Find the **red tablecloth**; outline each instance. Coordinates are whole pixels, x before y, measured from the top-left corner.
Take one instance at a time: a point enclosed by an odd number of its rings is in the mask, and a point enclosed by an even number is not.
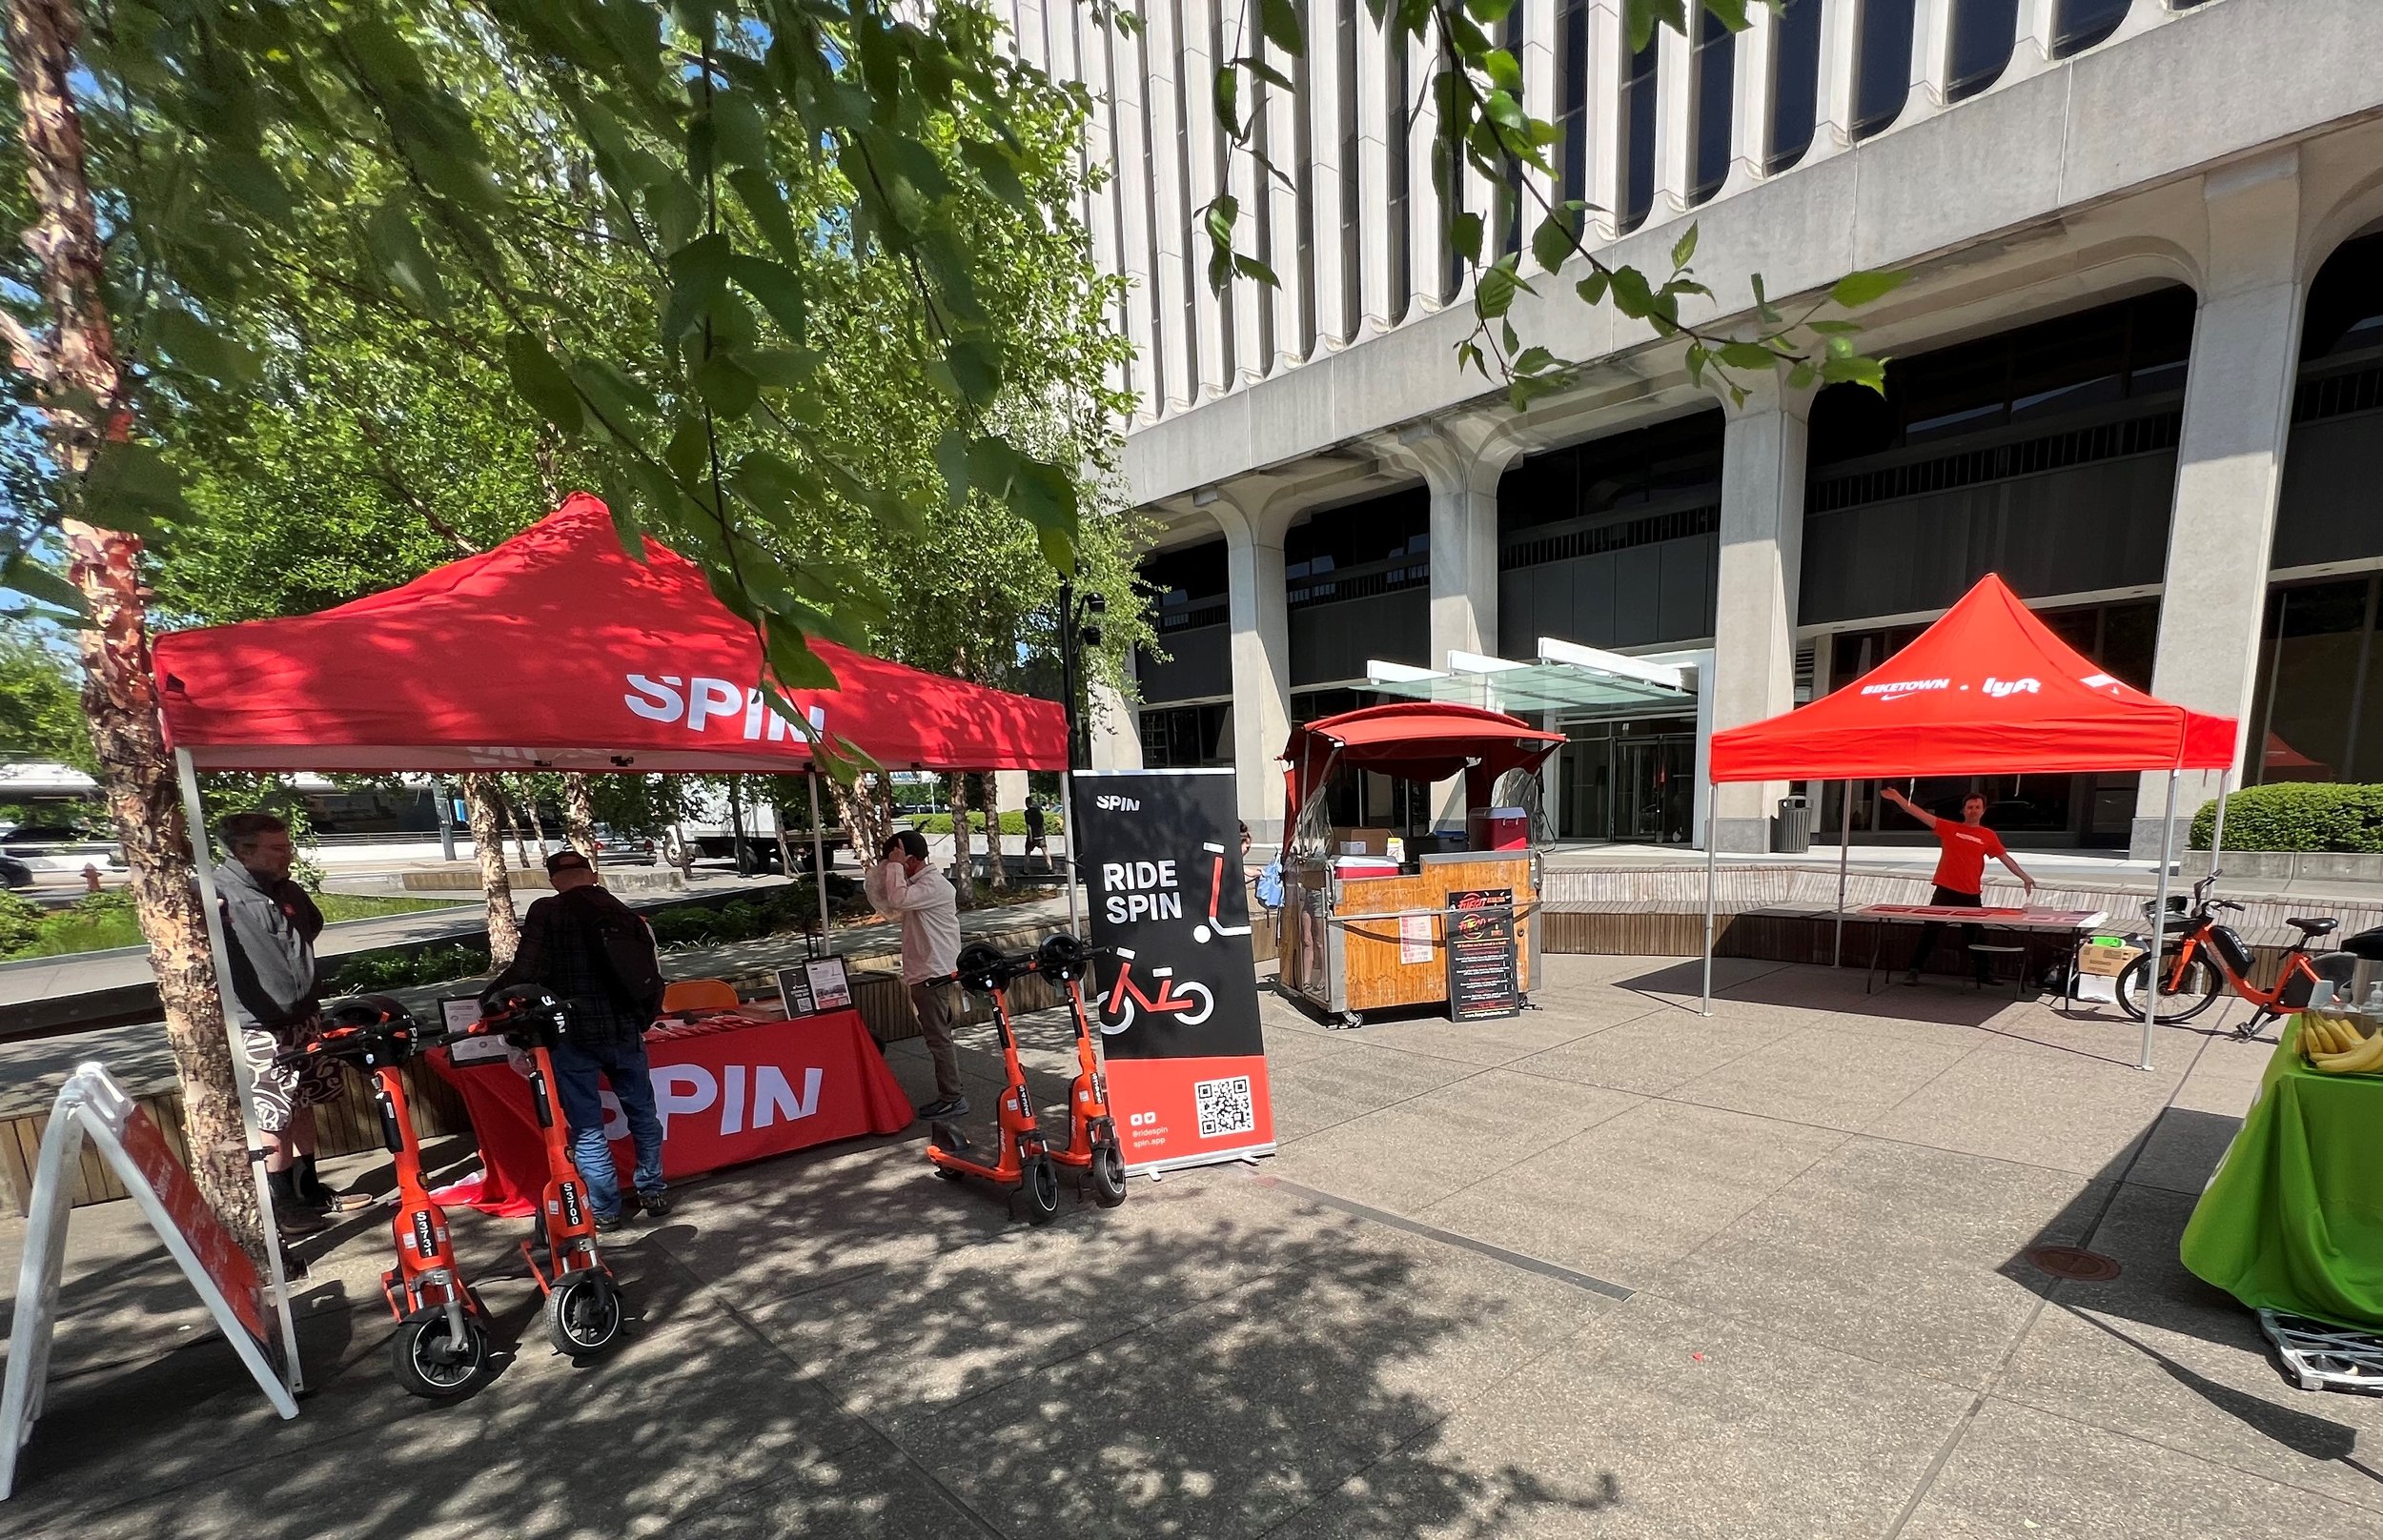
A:
[[[912,1108],[857,1012],[848,1010],[792,1020],[746,1013],[650,1031],[646,1043],[657,1105],[664,1125],[663,1173],[672,1180],[857,1135],[899,1132],[913,1121]],[[544,1155],[526,1083],[504,1060],[458,1065],[441,1048],[427,1056],[435,1070],[463,1095],[478,1138],[484,1173],[438,1190],[438,1201],[504,1217],[532,1214],[546,1179]],[[610,1091],[603,1097],[617,1167],[626,1181],[635,1154]]]

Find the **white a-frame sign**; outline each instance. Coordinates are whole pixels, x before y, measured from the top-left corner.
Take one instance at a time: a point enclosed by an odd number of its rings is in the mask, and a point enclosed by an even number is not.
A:
[[[284,1420],[296,1417],[297,1408],[268,1356],[272,1338],[256,1270],[246,1253],[210,1209],[153,1119],[117,1086],[100,1064],[87,1062],[62,1086],[43,1138],[33,1183],[4,1386],[0,1388],[0,1500],[12,1493],[17,1458],[40,1412],[57,1302],[69,1210],[66,1178],[88,1136],[147,1217],[274,1408]]]

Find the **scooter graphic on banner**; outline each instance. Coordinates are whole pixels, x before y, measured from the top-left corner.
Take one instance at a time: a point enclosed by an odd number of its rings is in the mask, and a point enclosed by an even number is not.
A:
[[[1208,842],[1202,847],[1212,855],[1212,889],[1206,923],[1194,925],[1192,933],[1194,941],[1204,943],[1216,937],[1244,936],[1251,934],[1252,925],[1229,926],[1219,923],[1219,911],[1225,864],[1225,853],[1222,844]]]
[[[1213,1008],[1213,996],[1207,985],[1189,980],[1177,984],[1171,968],[1155,968],[1151,971],[1161,983],[1155,999],[1136,985],[1130,975],[1135,953],[1121,947],[1114,950],[1122,964],[1112,985],[1100,999],[1102,1034],[1113,1036],[1125,1032],[1134,1021],[1137,1006],[1154,1015],[1181,1014],[1184,1025],[1197,1025],[1207,1021]],[[1113,1023],[1106,1018],[1111,1010],[1118,1013]]]

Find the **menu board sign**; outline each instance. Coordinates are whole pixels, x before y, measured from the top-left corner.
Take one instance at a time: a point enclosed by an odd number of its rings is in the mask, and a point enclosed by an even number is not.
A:
[[[1451,1020],[1459,1022],[1510,1017],[1521,1011],[1517,930],[1512,888],[1453,892],[1448,899],[1446,952]]]
[[[850,1008],[853,999],[844,958],[833,956],[776,971],[783,1007],[789,1018],[798,1018]]]

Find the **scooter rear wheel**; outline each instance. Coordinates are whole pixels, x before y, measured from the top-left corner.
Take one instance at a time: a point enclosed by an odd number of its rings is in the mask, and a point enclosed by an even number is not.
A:
[[[557,1281],[547,1295],[545,1314],[549,1339],[558,1351],[574,1358],[589,1357],[612,1346],[620,1337],[625,1314],[620,1288],[609,1276],[593,1267],[568,1273]]]
[[[1028,1221],[1034,1225],[1048,1224],[1056,1216],[1059,1207],[1060,1186],[1055,1165],[1046,1157],[1037,1156],[1029,1160],[1022,1174],[1021,1185],[1026,1200]]]
[[[1097,1143],[1091,1150],[1090,1172],[1095,1202],[1102,1207],[1113,1207],[1123,1204],[1127,1195],[1127,1182],[1121,1151],[1112,1138]]]
[[[432,1400],[455,1400],[474,1390],[488,1368],[489,1340],[483,1325],[471,1313],[464,1314],[460,1340],[455,1339],[445,1309],[435,1307],[418,1311],[402,1322],[391,1342],[392,1370],[401,1388],[412,1395]]]

